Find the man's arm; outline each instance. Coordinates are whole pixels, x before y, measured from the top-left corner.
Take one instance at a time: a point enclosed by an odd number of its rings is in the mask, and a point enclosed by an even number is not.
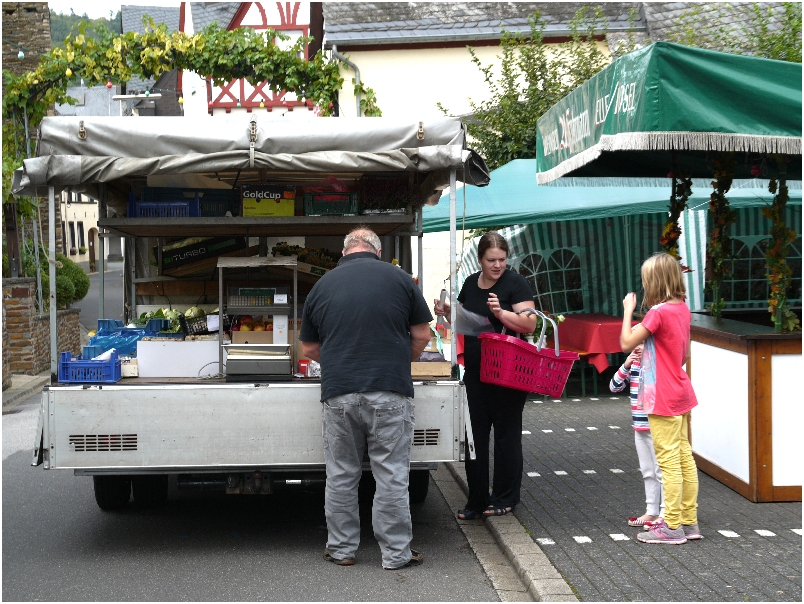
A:
[[[301,342],[302,346],[302,352],[304,356],[317,362],[320,363],[320,342]]]
[[[431,335],[429,322],[410,326],[411,350],[411,362],[416,361],[420,356],[430,341]]]

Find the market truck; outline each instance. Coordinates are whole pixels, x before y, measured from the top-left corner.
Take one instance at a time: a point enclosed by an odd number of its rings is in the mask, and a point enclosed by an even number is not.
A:
[[[131,500],[147,506],[166,501],[170,476],[179,488],[220,490],[233,494],[269,494],[279,489],[323,486],[325,476],[319,379],[302,357],[297,331],[305,296],[327,268],[327,250],[340,250],[345,233],[360,223],[372,228],[383,240],[383,258],[411,271],[411,240],[418,241],[418,275],[422,276],[421,205],[437,202],[443,188],[452,186],[451,290],[455,309],[455,182],[483,186],[490,180],[483,160],[466,147],[465,127],[459,120],[411,121],[326,118],[264,121],[252,116],[232,119],[47,117],[41,123],[37,155],[15,172],[14,193],[25,196],[49,191],[51,384],[44,388],[32,464],[92,476],[96,501],[103,510],[120,509]],[[188,316],[181,324],[183,340],[168,332],[176,325],[164,319],[151,335],[136,342],[136,359],[119,366],[114,358],[94,361],[95,350],[78,359],[60,350],[56,341],[55,196],[63,190],[88,194],[100,200],[99,316],[104,317],[104,237],[125,237],[124,300],[127,324],[159,309],[206,311],[205,318]],[[453,365],[420,363],[414,370],[415,427],[411,461],[411,502],[426,498],[430,469],[473,453],[464,388]],[[264,330],[247,331],[245,319],[259,316]]]

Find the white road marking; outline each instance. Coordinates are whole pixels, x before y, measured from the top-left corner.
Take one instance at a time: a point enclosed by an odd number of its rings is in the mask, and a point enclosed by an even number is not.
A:
[[[592,541],[590,537],[586,536],[574,536],[573,538],[576,542],[580,544],[587,543],[591,543]]]
[[[759,529],[755,529],[755,531],[758,535],[766,537],[772,537],[777,535],[773,532],[769,530]]]
[[[577,431],[573,428],[565,428],[565,431],[570,432],[574,432]]]
[[[553,399],[552,402],[554,402],[559,403],[563,401],[560,399]]]
[[[522,433],[524,435],[530,435],[531,433],[531,432],[527,430],[523,430]]]
[[[601,400],[598,398],[590,398],[590,400],[595,401]]]
[[[611,397],[610,396],[611,400],[617,400],[620,398],[618,397]]]
[[[572,402],[579,402],[582,400],[580,399],[572,399]]]
[[[596,474],[596,471],[594,470],[583,470],[583,473],[588,474]]]
[[[537,538],[536,541],[541,545],[554,545],[555,541],[549,538]]]
[[[624,471],[620,469],[616,468],[613,468],[609,470],[611,471],[611,472],[616,474],[623,473],[624,473]]]
[[[623,541],[630,540],[630,538],[624,534],[610,534],[609,536],[615,541]]]
[[[541,431],[544,433],[551,433],[554,431],[551,429],[546,429]]]
[[[567,475],[567,473],[566,471],[559,470],[553,472],[557,475],[561,475],[562,476]]]
[[[594,431],[598,430],[598,428],[594,427],[587,427],[587,430]]]
[[[718,532],[725,537],[730,538],[737,538],[741,536],[737,533],[732,531],[726,530],[719,530]]]
[[[611,425],[608,427],[611,429],[620,429],[620,427],[619,426]]]
[[[802,534],[802,529],[791,529],[791,531],[801,536],[803,533]]]
[[[528,471],[527,476],[532,477],[540,477],[541,475],[537,472],[529,472]]]

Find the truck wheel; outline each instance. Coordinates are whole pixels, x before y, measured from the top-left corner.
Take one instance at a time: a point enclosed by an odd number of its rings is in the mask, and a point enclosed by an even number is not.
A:
[[[409,475],[409,496],[411,504],[420,504],[424,502],[428,493],[430,478],[430,474],[429,470],[410,470]]]
[[[149,475],[145,476],[134,476],[131,478],[134,502],[140,507],[147,508],[157,507],[166,504],[168,497],[168,475]]]
[[[94,493],[97,504],[103,511],[114,511],[122,508],[127,505],[130,498],[132,487],[130,476],[115,475],[109,476],[96,476],[93,476]]]

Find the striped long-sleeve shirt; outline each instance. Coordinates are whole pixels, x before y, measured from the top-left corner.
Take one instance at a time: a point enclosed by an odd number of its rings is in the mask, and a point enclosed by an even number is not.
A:
[[[614,375],[610,383],[610,390],[613,392],[622,392],[628,383],[632,414],[633,426],[636,431],[649,431],[650,429],[646,413],[640,409],[638,402],[638,396],[640,372],[640,364],[639,360],[634,360],[629,370],[623,364]]]

